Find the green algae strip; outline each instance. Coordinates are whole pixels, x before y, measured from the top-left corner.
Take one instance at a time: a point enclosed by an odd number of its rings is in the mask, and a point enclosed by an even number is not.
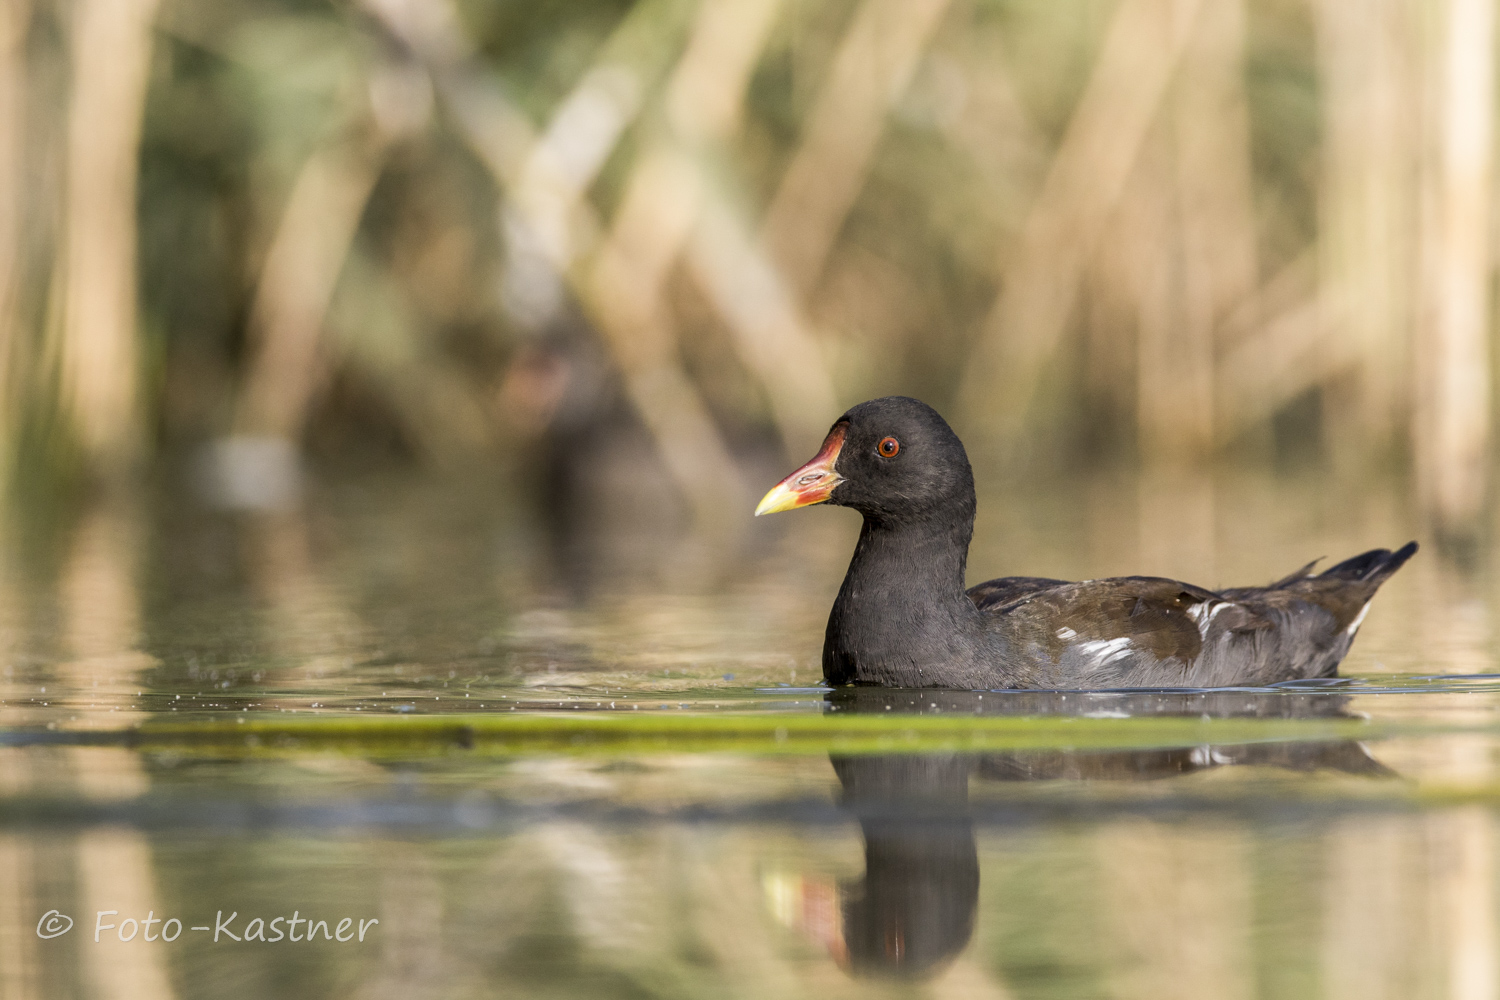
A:
[[[601,755],[628,753],[880,753],[924,751],[1079,750],[1131,749],[1372,738],[1380,727],[1356,718],[1282,719],[1206,719],[1196,717],[1089,718],[1085,717],[857,716],[738,714],[659,715],[510,713],[418,716],[269,718],[249,716],[148,722],[117,734],[119,742],[141,749],[222,755],[279,754],[312,751],[341,751],[370,756],[412,756],[460,751],[503,756],[550,753]]]

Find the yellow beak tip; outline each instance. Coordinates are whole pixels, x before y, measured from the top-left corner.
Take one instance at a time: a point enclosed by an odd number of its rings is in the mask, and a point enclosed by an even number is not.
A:
[[[778,485],[764,496],[755,509],[754,516],[760,516],[785,510],[795,506],[797,498],[794,494]]]

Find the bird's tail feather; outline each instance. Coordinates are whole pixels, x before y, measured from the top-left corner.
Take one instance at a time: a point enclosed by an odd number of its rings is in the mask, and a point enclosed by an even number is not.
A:
[[[1372,550],[1353,557],[1326,570],[1319,576],[1358,582],[1373,582],[1378,585],[1402,567],[1418,549],[1418,543],[1413,541],[1393,552],[1387,549]]]

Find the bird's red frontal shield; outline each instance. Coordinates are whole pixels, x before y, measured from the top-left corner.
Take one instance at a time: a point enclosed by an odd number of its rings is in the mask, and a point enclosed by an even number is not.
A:
[[[843,481],[835,470],[835,465],[844,441],[847,425],[840,423],[832,429],[815,457],[771,489],[760,502],[755,511],[755,516],[803,507],[827,501],[836,486]]]

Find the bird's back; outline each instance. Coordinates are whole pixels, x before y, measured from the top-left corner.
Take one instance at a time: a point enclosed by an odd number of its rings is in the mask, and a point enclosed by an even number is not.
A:
[[[1378,587],[1417,551],[1415,541],[1398,550],[1371,550],[1314,576],[1310,565],[1266,587],[1213,591],[1172,580],[1150,577],[1126,577],[1072,583],[1041,578],[1005,578],[981,583],[967,592],[978,608],[987,613],[987,623],[1006,662],[994,665],[1005,686],[1081,688],[1254,685],[1333,675],[1348,650]]]

